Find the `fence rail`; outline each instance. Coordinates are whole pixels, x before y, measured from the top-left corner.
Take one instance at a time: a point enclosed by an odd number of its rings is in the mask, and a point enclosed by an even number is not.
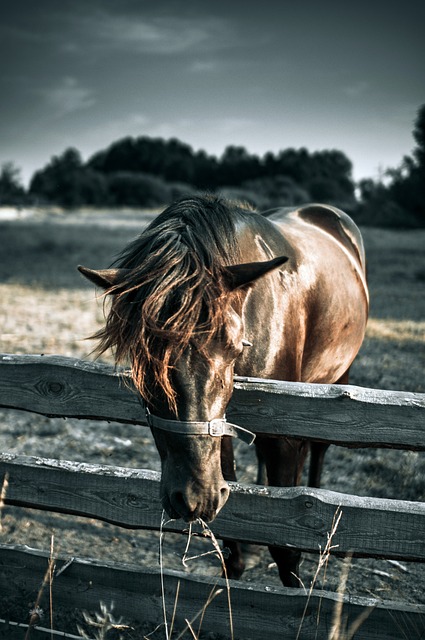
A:
[[[351,553],[358,557],[386,557],[394,559],[425,561],[424,531],[425,527],[425,503],[362,497],[305,487],[282,488],[230,483],[231,493],[226,507],[211,525],[214,535],[260,544],[292,545],[307,551],[315,552],[324,547],[336,510],[340,507],[343,515],[333,540],[339,554]],[[16,505],[96,518],[124,527],[150,529],[159,528],[162,508],[158,497],[160,474],[149,470],[139,470],[2,454],[0,458],[0,477],[8,474],[7,503]],[[173,531],[182,531],[187,525],[177,520],[166,527]]]
[[[216,536],[263,544],[288,545],[315,552],[323,548],[337,507],[344,512],[333,541],[341,555],[349,552],[359,556],[425,561],[425,503],[360,497],[304,487],[278,488],[231,483],[230,499],[211,527]],[[235,394],[228,412],[231,419],[259,433],[292,435],[350,446],[375,446],[425,450],[425,394],[392,392],[346,386],[306,384],[235,378]],[[159,474],[152,471],[78,463],[0,453],[0,476],[9,478],[5,503],[95,518],[130,528],[158,529],[160,523]],[[308,600],[303,590],[277,589],[232,582],[232,598],[235,638],[285,638],[303,640],[327,638],[336,602],[343,599],[345,612],[352,618],[370,608],[358,637],[364,640],[393,640],[425,637],[425,605],[408,605],[313,591]],[[55,356],[20,356],[0,354],[0,406],[35,412],[50,416],[103,419],[145,425],[144,416],[136,394],[129,392],[126,374],[104,365]],[[77,608],[93,608],[100,600],[116,602],[118,614],[131,616],[140,611],[147,623],[158,623],[162,614],[159,571],[76,560],[55,580],[55,600]],[[47,555],[30,549],[0,545],[0,600],[14,590],[28,598],[37,591],[46,568]],[[177,619],[182,622],[204,606],[212,587],[202,578],[167,571],[167,606],[171,607],[178,583],[180,591]],[[225,584],[218,579],[216,587],[224,590],[208,608],[205,627],[228,636],[229,625]],[[0,637],[23,638],[23,628],[0,619]],[[31,638],[48,638],[41,629],[31,629]],[[181,531],[183,527],[178,521],[167,525],[167,530]]]
[[[316,590],[312,592],[306,610],[306,594],[301,590],[231,582],[232,615],[235,638],[247,640],[280,639],[295,640],[299,631],[299,640],[320,640],[328,637],[334,615],[336,603],[343,602],[344,614],[350,622],[367,613],[358,638],[362,640],[420,640],[425,626],[425,606],[379,602],[372,598],[348,596]],[[143,618],[150,632],[158,622],[158,612],[162,612],[161,576],[159,569],[140,568],[130,565],[101,563],[75,558],[54,581],[54,603],[82,610],[99,610],[99,602],[114,603],[114,611],[127,622],[133,620],[136,612]],[[192,618],[197,612],[202,611],[211,594],[212,588],[221,591],[206,610],[202,628],[229,638],[229,612],[225,580],[216,577],[213,583],[200,576],[189,576],[178,571],[165,570],[163,575],[165,587],[165,604],[168,611],[172,612],[177,591],[179,595],[175,623],[176,628],[185,628],[185,618]],[[20,588],[22,595],[37,595],[40,585],[40,576],[44,575],[49,557],[48,553],[17,546],[5,547],[0,545],[0,593],[9,592],[14,584]],[[17,629],[5,622],[3,629],[0,619],[0,636],[12,640],[21,640],[25,637],[22,627]],[[50,629],[38,634],[32,629],[30,639],[51,640]],[[55,559],[58,573],[69,561],[69,557]],[[152,637],[165,638],[164,629],[160,634]],[[25,593],[21,587],[25,575]],[[16,569],[23,566],[27,568],[25,572]]]
[[[313,384],[264,380],[236,377],[233,396],[228,411],[229,418],[261,434],[297,436],[352,447],[385,447],[425,451],[425,433],[424,424],[425,394],[369,389],[346,385]],[[50,416],[103,419],[146,425],[137,394],[127,392],[131,384],[124,370],[119,372],[108,366],[66,357],[0,354],[0,406],[26,410]]]

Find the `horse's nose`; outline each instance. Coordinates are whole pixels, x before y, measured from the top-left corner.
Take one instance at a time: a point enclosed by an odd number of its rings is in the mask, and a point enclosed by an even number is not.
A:
[[[217,488],[206,488],[199,491],[194,491],[190,485],[187,485],[183,488],[176,489],[169,495],[170,504],[173,510],[178,513],[181,518],[188,522],[201,518],[207,522],[214,520],[220,510],[226,502],[230,492],[228,484],[224,480]]]

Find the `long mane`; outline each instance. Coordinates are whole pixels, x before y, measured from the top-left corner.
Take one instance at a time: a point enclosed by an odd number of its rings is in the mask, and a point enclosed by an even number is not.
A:
[[[219,333],[224,323],[229,297],[223,276],[223,267],[240,261],[234,221],[241,210],[211,195],[184,199],[170,206],[151,223],[142,234],[123,251],[113,266],[129,270],[125,278],[105,292],[113,295],[113,301],[104,328],[95,335],[100,341],[96,351],[102,353],[111,347],[118,363],[131,362],[133,383],[145,399],[154,404],[155,390],[162,390],[171,409],[177,412],[176,395],[171,378],[173,366],[195,336],[196,346],[202,352],[212,337]]]

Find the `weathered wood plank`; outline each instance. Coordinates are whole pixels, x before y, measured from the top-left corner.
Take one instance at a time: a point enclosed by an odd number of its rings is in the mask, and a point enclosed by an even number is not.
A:
[[[360,635],[363,640],[397,640],[401,637],[418,640],[425,629],[425,606],[383,602],[373,599],[342,596],[322,591],[313,591],[305,616],[306,596],[304,590],[258,586],[230,581],[230,593],[235,639],[260,640],[264,638],[295,640],[300,629],[299,640],[317,640],[328,638],[336,602],[342,598],[344,614],[352,621],[369,608],[374,607],[362,625]],[[67,569],[54,578],[52,586],[53,609],[61,607],[70,610],[99,611],[99,601],[109,606],[113,601],[115,617],[123,616],[123,622],[147,633],[163,622],[160,569],[143,570],[135,566],[103,564],[76,558]],[[180,631],[185,627],[185,618],[191,620],[203,608],[213,589],[221,591],[206,610],[202,628],[204,632],[215,632],[230,638],[227,593],[224,579],[190,575],[173,571],[164,571],[165,601],[169,622],[172,613],[176,591],[179,584],[179,593],[174,629]],[[6,597],[17,596],[26,603],[34,601],[47,566],[48,554],[23,547],[10,547],[0,545],[0,603]],[[48,589],[42,596],[41,605],[48,610]],[[54,559],[57,569],[61,568],[67,559],[59,557]],[[158,637],[165,637],[162,627]],[[76,629],[65,629],[72,633]]]
[[[59,356],[27,355],[20,356],[0,354],[0,406],[26,410],[52,417],[56,416],[115,420],[125,422],[145,424],[144,415],[136,394],[129,391],[130,380],[124,371],[117,372],[113,367],[103,364]]]
[[[343,514],[332,544],[338,545],[336,553],[353,552],[355,556],[378,557],[425,561],[425,504],[413,502],[361,497],[305,487],[279,488],[231,483],[231,494],[228,502],[211,526],[216,536],[263,544],[290,545],[313,552],[324,548],[336,510],[340,507]],[[125,527],[159,529],[162,510],[159,499],[160,474],[146,470],[139,470],[2,454],[0,458],[0,478],[8,474],[6,503],[97,518]],[[167,524],[167,530],[182,531],[187,525],[178,520]]]
[[[235,389],[228,413],[230,419],[258,433],[276,435],[283,434],[335,443],[345,446],[371,447],[375,446],[425,450],[425,432],[423,428],[425,413],[425,394],[367,389],[352,386],[297,383],[241,378],[235,377]],[[104,419],[141,424],[146,424],[137,394],[129,392],[128,375],[105,365],[57,356],[21,356],[2,354],[0,358],[0,406],[27,410],[51,416]]]
[[[235,378],[235,390],[228,412],[230,419],[240,423],[253,432],[290,435],[353,447],[386,447],[425,450],[425,394],[363,388],[350,385],[338,385],[314,384]]]

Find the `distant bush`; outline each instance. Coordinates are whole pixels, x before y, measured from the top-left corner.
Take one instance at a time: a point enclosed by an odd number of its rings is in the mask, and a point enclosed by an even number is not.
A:
[[[290,177],[283,175],[275,175],[277,176],[259,178],[245,182],[243,187],[253,194],[262,202],[264,207],[268,207],[289,206],[302,204],[311,200],[310,195],[304,188],[300,186]]]
[[[182,182],[171,182],[166,185],[169,187],[171,194],[171,201],[174,201],[184,197],[196,194],[198,191],[198,189],[192,185]]]
[[[125,172],[116,172],[108,175],[106,179],[108,184],[109,204],[139,207],[154,207],[162,205],[171,201],[173,192],[171,186],[166,183],[161,179],[148,174]]]
[[[233,187],[223,187],[216,190],[216,191],[220,196],[233,201],[239,202],[242,204],[247,204],[261,211],[269,207],[268,200],[261,194],[247,188],[239,187]]]

